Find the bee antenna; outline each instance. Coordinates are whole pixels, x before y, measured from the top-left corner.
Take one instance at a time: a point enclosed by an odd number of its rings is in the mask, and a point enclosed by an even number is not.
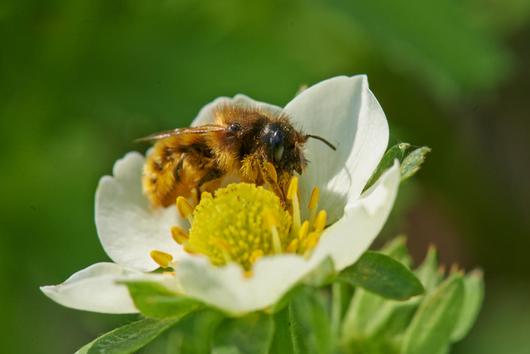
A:
[[[307,133],[306,138],[313,138],[322,142],[335,151],[336,149],[336,147],[331,143],[322,137],[315,135],[308,134]]]

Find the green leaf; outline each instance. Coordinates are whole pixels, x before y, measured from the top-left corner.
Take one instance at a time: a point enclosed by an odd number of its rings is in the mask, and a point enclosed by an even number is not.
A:
[[[195,300],[176,293],[168,289],[162,285],[154,282],[142,281],[125,282],[133,299],[135,305],[145,316],[155,318],[170,318],[175,317],[179,318],[199,308],[201,304]]]
[[[449,343],[450,339],[460,315],[464,294],[464,286],[462,276],[458,273],[454,273],[437,288],[426,296],[421,304],[403,338],[402,351],[403,354],[419,354],[443,352]]]
[[[405,300],[409,298],[423,293],[424,290],[422,285],[416,277],[406,266],[390,257],[380,253],[368,251],[353,265],[345,269],[339,274],[338,279],[346,282],[352,285],[361,287],[367,290],[389,299],[400,300]]]
[[[370,338],[382,332],[386,333],[388,337],[395,333],[401,333],[408,325],[413,314],[419,303],[418,298],[404,302],[389,301],[373,293],[366,291],[361,288],[357,288],[354,295],[351,300],[342,324],[342,335],[341,342],[345,345],[349,345],[353,342],[363,342],[360,344],[364,349],[367,344],[364,338]],[[403,235],[396,237],[385,244],[380,252],[402,263],[409,269],[412,262],[406,246],[406,237]],[[383,347],[387,348],[389,344],[384,344]]]
[[[401,182],[411,177],[418,171],[425,160],[427,154],[432,150],[428,147],[424,146],[413,151],[405,157],[401,165],[400,169],[401,173]]]
[[[95,354],[99,353],[112,354],[119,354],[132,353],[143,347],[149,343],[163,332],[176,323],[179,319],[167,319],[163,320],[151,319],[143,319],[138,321],[131,323],[113,330],[91,342],[76,352],[76,354]]]
[[[465,291],[464,300],[461,312],[455,328],[451,336],[451,341],[454,342],[458,341],[464,338],[472,327],[478,315],[483,301],[484,293],[484,286],[482,272],[476,269],[464,278],[464,289]]]
[[[264,354],[269,352],[273,336],[274,326],[272,317],[262,312],[252,313],[243,317],[227,319],[220,324],[214,336],[213,348],[212,353],[219,354],[226,354],[230,353],[239,354]]]
[[[378,165],[376,169],[365,186],[364,190],[366,190],[376,182],[382,174],[394,164],[395,158],[401,162],[405,156],[406,151],[410,148],[410,144],[406,143],[398,143],[387,150]]]
[[[319,292],[312,288],[304,287],[297,295],[293,297],[289,306],[289,319],[292,343],[293,345],[293,352],[299,354],[307,354],[316,353],[321,354],[330,353],[332,348],[332,338],[330,321],[325,303]]]
[[[162,353],[171,354],[169,353],[188,354],[208,354],[212,352],[212,342],[213,336],[220,322],[224,319],[224,315],[220,311],[207,308],[195,312],[188,315],[167,331],[163,336],[166,336],[165,341],[162,340],[159,347],[151,349],[154,345],[150,345],[146,348],[151,350],[147,353],[157,354]],[[171,350],[168,350],[168,345],[171,346]]]

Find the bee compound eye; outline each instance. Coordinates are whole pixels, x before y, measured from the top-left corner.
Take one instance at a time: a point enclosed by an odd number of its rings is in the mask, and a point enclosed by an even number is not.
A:
[[[274,149],[273,156],[275,161],[278,162],[281,160],[284,152],[284,147],[282,143],[281,145],[277,145]]]
[[[235,133],[241,130],[241,125],[238,123],[230,123],[228,127],[228,131],[232,133]]]

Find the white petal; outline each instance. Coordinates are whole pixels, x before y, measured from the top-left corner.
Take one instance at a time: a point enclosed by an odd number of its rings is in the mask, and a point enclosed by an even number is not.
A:
[[[310,162],[300,181],[303,200],[308,200],[312,187],[317,185],[321,190],[321,201],[320,206],[328,211],[329,222],[333,222],[342,216],[347,201],[358,197],[372,173],[377,166],[387,147],[389,134],[387,121],[383,111],[376,99],[369,89],[366,76],[345,77],[341,76],[323,81],[307,89],[294,98],[284,109],[296,126],[308,134],[319,135],[336,145],[337,151],[332,150],[321,142],[310,138],[306,145],[306,155]]]
[[[71,308],[95,312],[120,314],[123,313],[134,313],[138,312],[134,305],[126,287],[116,283],[118,279],[127,275],[134,275],[137,271],[130,269],[124,268],[113,263],[97,263],[86,268],[74,274],[60,285],[40,287],[43,293],[56,302],[64,306]]]
[[[400,179],[399,165],[396,160],[394,165],[381,176],[378,181],[363,194],[360,199],[352,202],[346,206],[344,216],[336,223],[326,229],[312,257],[320,259],[328,255],[333,259],[336,270],[340,270],[354,263],[371,244],[382,228],[391,210],[396,197]]]
[[[179,225],[187,228],[185,221],[180,218],[175,207],[162,208],[156,209],[151,207],[147,199],[143,194],[142,189],[141,177],[144,160],[143,156],[137,153],[129,153],[122,159],[117,161],[113,170],[113,177],[106,176],[101,179],[96,193],[95,214],[98,235],[105,251],[115,263],[141,270],[150,271],[159,267],[150,257],[150,251],[155,250],[163,251],[171,254],[177,259],[184,256],[184,252],[178,244],[171,239],[170,226]]]
[[[211,123],[215,121],[214,112],[218,106],[223,105],[231,104],[246,107],[257,107],[264,111],[274,114],[281,112],[281,108],[273,105],[255,100],[245,95],[241,94],[238,94],[232,98],[226,97],[220,97],[209,103],[201,109],[198,115],[194,120],[190,126],[198,126]]]
[[[280,256],[264,257],[255,264],[252,276],[248,278],[244,276],[240,267],[233,264],[223,267],[212,266],[205,258],[188,259],[179,264],[176,270],[176,275],[180,282],[185,293],[215,307],[222,309],[227,312],[234,314],[239,314],[265,308],[276,303],[286,293],[305,275],[309,273],[318,264],[316,257],[309,262],[300,256],[288,255],[278,255]]]

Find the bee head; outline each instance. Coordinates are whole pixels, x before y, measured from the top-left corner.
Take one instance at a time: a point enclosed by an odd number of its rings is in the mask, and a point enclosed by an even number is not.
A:
[[[268,160],[280,170],[294,170],[301,174],[305,163],[302,151],[302,145],[299,141],[299,133],[291,126],[282,122],[273,122],[265,125],[262,131],[260,138],[264,148]]]

